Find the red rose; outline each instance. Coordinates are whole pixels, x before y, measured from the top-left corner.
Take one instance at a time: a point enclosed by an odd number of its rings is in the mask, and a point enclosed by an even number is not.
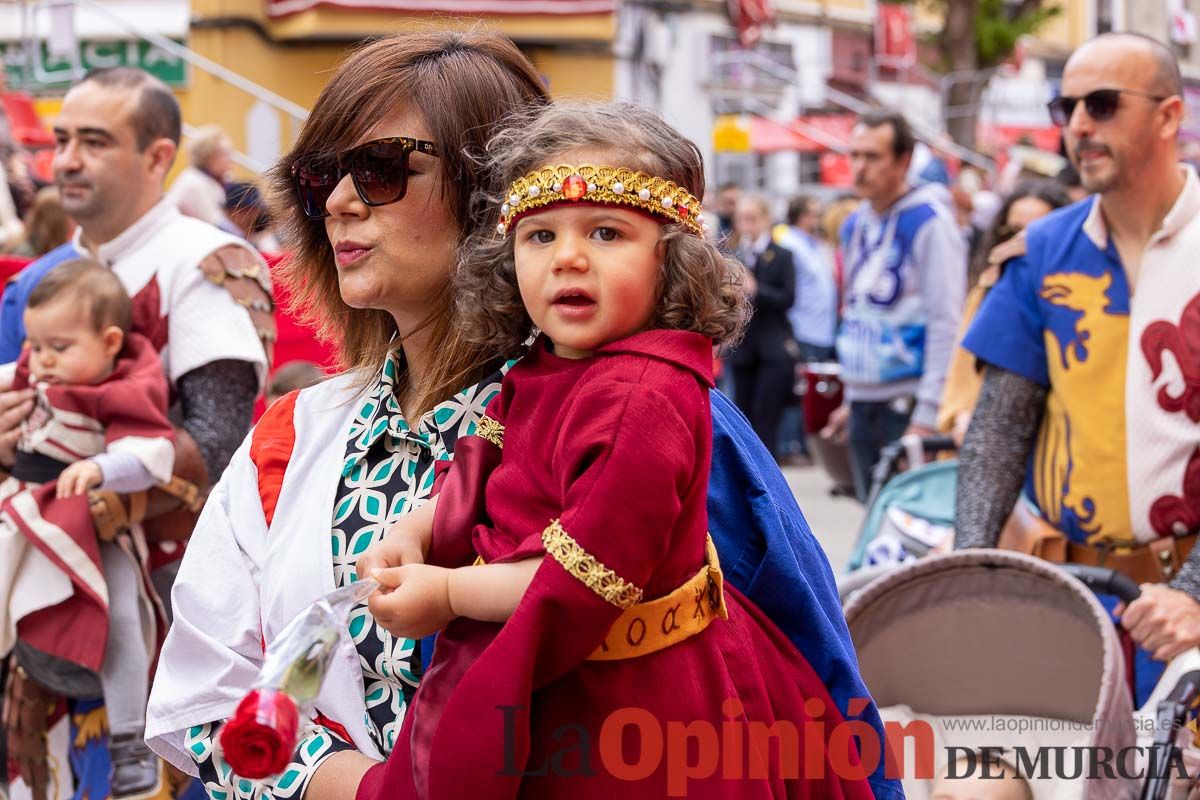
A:
[[[237,775],[249,779],[260,779],[278,774],[288,765],[297,742],[299,717],[295,703],[287,694],[274,690],[252,690],[240,703],[233,716],[222,728],[220,738],[225,760]]]

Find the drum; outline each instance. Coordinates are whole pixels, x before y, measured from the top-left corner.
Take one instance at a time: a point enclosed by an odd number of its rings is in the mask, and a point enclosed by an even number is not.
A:
[[[853,475],[850,462],[848,445],[823,438],[819,433],[826,425],[832,412],[842,404],[843,390],[840,365],[833,362],[813,362],[805,365],[803,406],[805,432],[811,454],[833,481],[833,493],[854,496]]]
[[[832,412],[842,403],[843,391],[840,375],[841,365],[831,362],[812,362],[804,366],[804,396],[803,401],[805,435],[812,436],[825,427]]]

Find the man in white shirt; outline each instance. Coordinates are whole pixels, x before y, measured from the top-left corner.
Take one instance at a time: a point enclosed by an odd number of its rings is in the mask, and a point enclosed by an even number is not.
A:
[[[67,94],[54,130],[57,141],[53,166],[65,210],[80,224],[73,240],[30,264],[8,284],[0,301],[0,362],[15,361],[25,337],[22,312],[33,288],[57,264],[86,253],[114,271],[133,300],[133,329],[148,338],[160,354],[173,397],[178,398],[175,473],[190,459],[201,494],[209,478],[215,481],[249,428],[254,402],[265,379],[268,358],[265,346],[275,336],[265,263],[250,245],[201,221],[182,216],[163,192],[163,182],[175,157],[181,129],[180,107],[168,87],[142,70],[122,67],[92,71]],[[19,669],[7,691],[8,707],[39,708],[39,714],[5,718],[10,754],[36,799],[45,796],[49,782],[45,729],[52,670],[57,680],[63,659],[28,649],[18,654]],[[144,719],[111,720],[112,784],[80,786],[82,795],[135,797],[156,790],[162,770],[143,740]],[[149,562],[171,576],[168,564],[179,557],[193,520],[177,499],[157,490],[148,497],[112,501],[125,505],[126,525],[137,526],[139,507],[150,524],[156,510],[173,512],[156,519]],[[0,465],[11,464],[21,423],[34,407],[31,391],[0,391]],[[99,763],[81,771],[81,781],[109,772]],[[104,748],[90,748],[85,758],[104,754]],[[75,683],[87,679],[73,672]]]

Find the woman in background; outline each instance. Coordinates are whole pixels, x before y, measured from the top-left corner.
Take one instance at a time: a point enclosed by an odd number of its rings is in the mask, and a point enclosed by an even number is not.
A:
[[[1061,186],[1049,180],[1025,182],[1017,186],[1001,205],[981,251],[987,254],[985,258],[973,261],[968,279],[971,287],[967,295],[958,337],[959,342],[952,355],[944,387],[937,425],[938,431],[950,434],[960,448],[982,387],[982,374],[976,369],[974,357],[961,347],[961,341],[991,287],[998,281],[1008,260],[1024,255],[1024,236],[1017,236],[1032,222],[1070,203],[1070,198]]]

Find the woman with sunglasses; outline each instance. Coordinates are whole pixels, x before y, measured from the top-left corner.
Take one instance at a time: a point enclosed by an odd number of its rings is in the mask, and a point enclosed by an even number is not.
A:
[[[548,99],[538,74],[509,40],[493,34],[432,32],[383,39],[358,51],[343,63],[322,92],[292,150],[275,168],[271,189],[292,257],[277,273],[303,320],[335,345],[343,373],[305,392],[288,394],[272,405],[233,460],[199,520],[175,591],[174,622],[160,659],[150,704],[147,736],[156,750],[182,770],[200,777],[212,798],[351,798],[361,773],[389,753],[430,652],[429,643],[393,638],[359,605],[350,623],[353,645],[338,653],[317,705],[323,715],[306,729],[288,766],[272,780],[250,782],[233,775],[221,755],[217,733],[256,678],[263,649],[290,617],[327,592],[353,581],[357,556],[385,533],[388,523],[430,497],[436,463],[451,457],[457,437],[469,435],[505,371],[504,359],[464,343],[452,324],[449,278],[460,242],[470,229],[472,192],[487,183],[470,154],[480,153],[497,120],[520,107]]]
[[[199,774],[212,797],[258,800],[305,796],[307,800],[350,800],[366,770],[391,752],[433,644],[393,637],[358,606],[316,703],[318,711],[287,766],[272,779],[248,782],[231,773],[221,754],[217,733],[255,680],[265,646],[296,613],[334,588],[354,581],[356,560],[399,516],[423,504],[433,493],[436,463],[450,459],[458,439],[471,435],[516,353],[494,353],[467,345],[455,327],[449,278],[461,244],[485,218],[471,204],[478,191],[495,189],[477,157],[505,114],[548,100],[538,75],[510,41],[494,34],[433,32],[384,39],[357,52],[337,70],[317,101],[294,147],[274,170],[274,199],[295,255],[278,274],[305,320],[336,344],[344,374],[275,401],[231,462],[197,525],[173,595],[175,619],[160,660],[148,714],[147,739],[155,750],[188,774]],[[768,613],[805,653],[843,711],[849,706],[882,734],[878,716],[861,681],[827,563],[777,469],[728,399],[715,395],[710,524],[728,579]],[[884,780],[882,759],[872,781],[878,797],[900,796],[897,782]]]

